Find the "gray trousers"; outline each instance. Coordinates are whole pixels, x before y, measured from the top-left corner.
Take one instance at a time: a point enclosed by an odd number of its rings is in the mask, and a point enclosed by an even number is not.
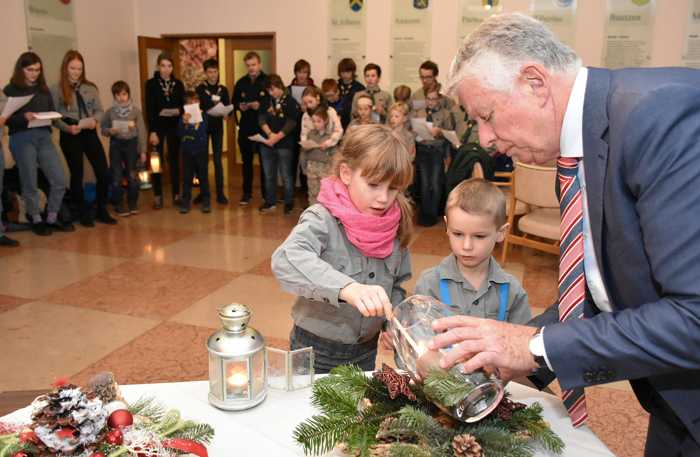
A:
[[[58,213],[65,193],[67,180],[56,149],[51,139],[50,130],[46,128],[34,128],[12,134],[10,138],[10,146],[13,157],[17,164],[21,181],[22,195],[26,206],[26,210],[33,222],[39,221],[41,210],[39,206],[39,199],[37,179],[37,168],[41,168],[50,185],[50,191],[48,196],[47,209],[48,213]]]

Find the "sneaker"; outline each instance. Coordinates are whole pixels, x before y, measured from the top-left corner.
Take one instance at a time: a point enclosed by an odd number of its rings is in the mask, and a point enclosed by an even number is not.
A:
[[[90,228],[95,226],[94,220],[91,215],[87,214],[83,214],[80,218],[80,223],[83,227]]]
[[[211,206],[209,202],[203,202],[200,209],[202,213],[210,213],[211,211]]]
[[[198,205],[202,203],[202,195],[200,194],[194,198],[192,202],[194,205]]]
[[[240,199],[239,204],[241,206],[245,206],[249,205],[251,201],[251,197],[247,196],[245,196]]]
[[[21,245],[18,241],[8,237],[4,235],[0,235],[0,247],[18,247]]]
[[[218,195],[216,200],[218,204],[224,205],[228,205],[229,204],[229,200],[228,199],[225,195],[221,194],[219,195]]]
[[[180,205],[179,212],[181,214],[187,214],[190,210],[190,205],[184,203]]]
[[[158,210],[163,208],[163,197],[161,196],[155,196],[154,199],[154,203],[153,205],[154,209]]]
[[[180,195],[174,195],[173,198],[173,206],[180,206],[182,202]]]
[[[292,204],[285,204],[284,207],[284,214],[287,215],[292,213],[294,205]]]
[[[122,204],[117,204],[119,205],[115,205],[115,211],[118,216],[123,217],[127,217],[130,215],[130,211],[126,209],[124,205]]]
[[[259,208],[259,212],[262,213],[268,213],[273,211],[276,209],[276,205],[274,204],[269,204],[265,203]]]
[[[45,224],[53,231],[66,232],[71,232],[75,231],[75,228],[73,224],[69,222],[62,222],[58,220],[54,222]]]
[[[132,216],[133,215],[139,214],[139,211],[136,205],[134,204],[130,204],[129,207],[129,212]]]
[[[53,233],[51,229],[48,225],[43,222],[38,222],[36,223],[32,223],[31,225],[31,229],[33,233],[39,236],[49,236]]]
[[[106,208],[102,208],[104,209],[99,210],[96,219],[98,222],[109,225],[116,225],[117,221],[111,216]]]

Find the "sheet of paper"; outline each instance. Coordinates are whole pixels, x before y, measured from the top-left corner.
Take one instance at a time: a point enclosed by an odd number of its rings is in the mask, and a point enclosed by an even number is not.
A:
[[[413,110],[418,110],[423,109],[426,107],[426,103],[425,100],[413,100],[412,102],[412,106]]]
[[[5,105],[0,116],[1,117],[8,118],[18,110],[24,106],[33,98],[34,94],[20,97],[8,97]]]
[[[58,119],[62,117],[63,116],[59,113],[54,111],[50,111],[46,112],[42,112],[36,113],[35,114],[36,119],[41,120],[49,120]]]
[[[461,144],[457,135],[455,131],[447,130],[443,130],[442,133],[445,139],[446,139],[457,149],[459,148]]]
[[[202,117],[202,113],[200,109],[199,103],[194,103],[192,104],[184,105],[184,109],[185,113],[189,114],[190,118],[188,121],[189,124],[194,124],[201,123],[203,119]]]
[[[266,141],[266,138],[260,134],[255,134],[257,135],[249,136],[248,138],[249,140],[263,143],[264,142]]]
[[[302,95],[307,86],[299,86],[293,85],[295,86],[291,86],[291,90],[292,96],[301,106],[302,100]]]
[[[229,115],[233,109],[233,105],[229,105],[225,106],[221,103],[217,103],[214,107],[210,108],[207,112],[208,115],[216,117],[221,117]]]
[[[429,125],[424,118],[411,118],[411,125],[413,130],[418,137],[423,140],[433,140],[435,139],[429,129]]]
[[[130,121],[124,120],[113,120],[112,123],[112,128],[116,129],[121,132],[126,133],[129,131],[130,123]]]
[[[82,129],[90,129],[94,128],[93,121],[94,123],[94,119],[90,118],[84,118],[79,120],[78,127]]]
[[[52,122],[50,119],[35,119],[28,122],[28,128],[36,128],[40,127],[51,126]]]
[[[172,108],[168,109],[163,109],[159,112],[159,116],[164,117],[176,117],[180,115],[180,113],[179,109],[175,108]]]
[[[319,144],[313,141],[309,140],[303,140],[299,142],[299,143],[303,149],[313,149],[318,148],[321,146]]]

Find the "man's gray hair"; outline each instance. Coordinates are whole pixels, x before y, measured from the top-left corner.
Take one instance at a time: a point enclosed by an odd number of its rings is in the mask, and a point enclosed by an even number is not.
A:
[[[523,63],[533,61],[538,62],[551,71],[560,73],[575,74],[581,66],[581,60],[571,48],[559,41],[549,29],[537,20],[521,13],[511,13],[492,16],[483,22],[479,27],[466,37],[460,49],[452,62],[448,76],[447,90],[452,93],[465,77],[477,78],[483,86],[502,91],[510,91]]]

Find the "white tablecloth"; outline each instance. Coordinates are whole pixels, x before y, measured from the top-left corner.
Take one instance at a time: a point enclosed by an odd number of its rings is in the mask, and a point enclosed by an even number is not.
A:
[[[291,437],[295,426],[316,412],[310,403],[311,388],[293,392],[270,390],[265,401],[253,409],[237,412],[228,412],[216,409],[208,403],[208,381],[196,381],[191,382],[120,386],[127,401],[132,402],[143,396],[154,397],[165,406],[180,409],[183,418],[205,422],[213,426],[216,432],[214,440],[207,448],[211,457],[228,457],[234,455],[238,457],[257,456],[271,457],[304,456],[302,449]],[[572,428],[564,407],[557,397],[517,384],[512,383],[507,386],[514,400],[529,404],[537,401],[544,407],[544,417],[566,444],[565,457],[614,456],[586,426],[576,429]],[[0,419],[7,422],[30,423],[28,406]],[[544,457],[548,454],[537,454]]]

